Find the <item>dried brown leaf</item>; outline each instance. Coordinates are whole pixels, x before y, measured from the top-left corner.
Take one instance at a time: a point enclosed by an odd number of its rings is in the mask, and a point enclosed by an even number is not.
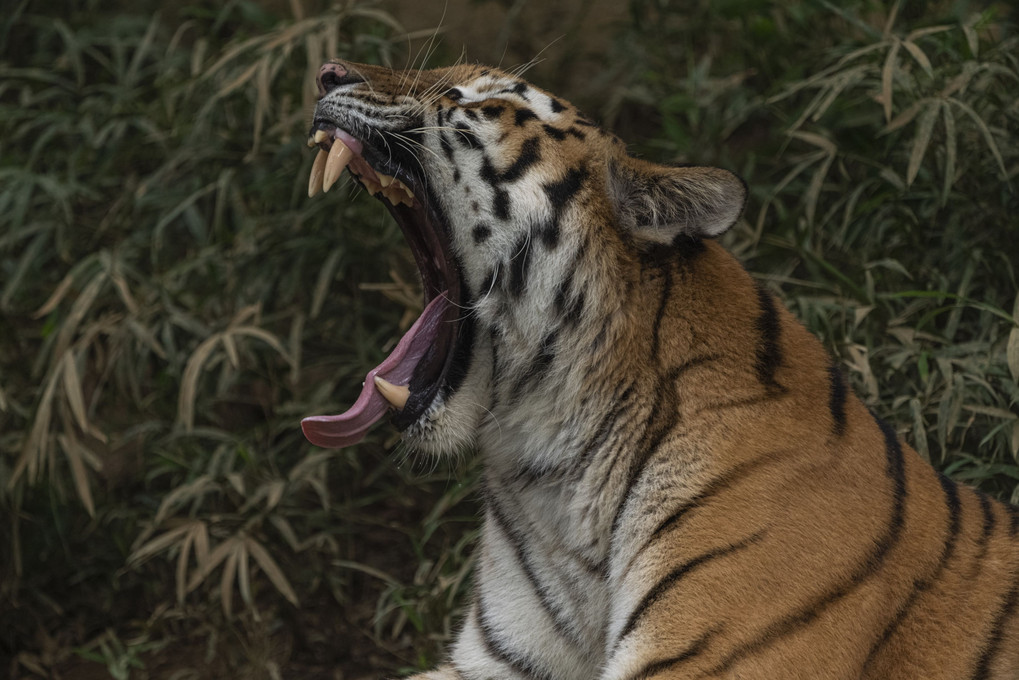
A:
[[[220,595],[222,607],[225,614],[229,619],[232,615],[233,582],[237,573],[238,562],[241,554],[246,551],[243,542],[235,539],[230,539],[231,547],[228,553],[221,577],[220,586]]]
[[[129,566],[137,566],[157,554],[176,544],[187,540],[188,533],[192,530],[190,524],[183,524],[159,535],[145,543],[131,552],[127,559]]]
[[[913,57],[929,77],[933,77],[933,69],[930,61],[921,48],[915,43],[908,39],[905,39],[902,44]]]
[[[299,606],[298,598],[280,568],[265,549],[256,541],[249,537],[245,538],[248,551],[279,592],[295,606]]]
[[[192,592],[197,586],[201,584],[216,567],[236,549],[237,537],[235,536],[219,544],[208,556],[207,560],[192,575],[189,581],[186,589],[188,593]]]
[[[189,432],[193,429],[194,419],[194,413],[198,388],[198,382],[204,365],[223,338],[221,333],[216,333],[211,336],[201,343],[188,359],[181,381],[181,387],[178,400],[178,407],[177,422],[184,430]]]
[[[95,517],[95,509],[85,464],[81,450],[82,445],[69,434],[62,434],[57,437],[71,470],[73,480],[78,497],[91,517]]]

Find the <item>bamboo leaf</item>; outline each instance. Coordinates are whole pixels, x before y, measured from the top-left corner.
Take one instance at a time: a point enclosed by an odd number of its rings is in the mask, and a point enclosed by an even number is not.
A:
[[[1010,179],[1000,152],[989,128],[976,111],[962,101],[951,97],[948,101],[957,106],[970,116],[982,134],[988,147],[998,164],[999,169],[1004,180],[1010,184]]]
[[[139,565],[157,554],[186,539],[187,534],[191,531],[191,527],[187,523],[161,534],[150,540],[131,552],[127,559],[128,565],[134,567]]]
[[[955,182],[957,151],[957,139],[955,119],[950,106],[946,103],[941,103],[945,132],[945,165],[941,201],[942,206],[946,205],[950,191]]]
[[[881,88],[880,97],[884,112],[886,122],[890,122],[892,117],[892,106],[894,73],[897,63],[897,56],[900,45],[899,39],[894,38],[885,60],[882,70]]]
[[[192,592],[195,588],[202,583],[215,568],[229,556],[232,550],[235,550],[236,537],[233,537],[221,543],[209,554],[208,558],[202,566],[194,573],[189,581],[186,589],[188,593]]]
[[[232,616],[233,585],[237,571],[238,562],[241,554],[245,549],[242,541],[234,539],[230,539],[231,546],[226,559],[221,577],[220,586],[220,595],[222,607],[225,615],[229,618]]]
[[[1014,381],[1019,385],[1019,328],[1013,328],[1009,334],[1006,353],[1008,367]]]
[[[198,388],[198,383],[204,365],[222,339],[222,333],[216,333],[202,342],[189,358],[182,376],[180,393],[178,398],[177,421],[186,432],[190,432],[194,425],[194,412]]]
[[[933,69],[930,61],[926,55],[920,47],[910,40],[907,39],[903,41],[903,45],[913,58],[921,67],[929,77],[933,77]]]
[[[907,186],[911,185],[917,174],[933,133],[933,128],[936,116],[940,109],[939,104],[933,103],[926,108],[920,116],[910,155],[906,178]]]
[[[78,497],[91,517],[95,517],[95,509],[88,478],[82,454],[80,450],[81,446],[71,435],[62,434],[57,437],[59,442],[71,469],[72,477]]]
[[[245,537],[247,548],[251,555],[279,592],[290,602],[295,606],[299,606],[298,598],[279,567],[269,554],[260,544],[250,537]]]

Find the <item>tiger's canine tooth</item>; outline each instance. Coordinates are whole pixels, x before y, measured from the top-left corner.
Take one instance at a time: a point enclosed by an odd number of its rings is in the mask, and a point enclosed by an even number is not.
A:
[[[323,191],[328,192],[331,187],[339,177],[343,170],[354,156],[353,152],[337,138],[328,153],[328,157],[325,167],[323,185]]]
[[[314,143],[316,144],[320,143],[327,137],[327,133],[323,130],[320,129],[315,132],[313,139]]]
[[[308,192],[309,198],[315,196],[323,187],[323,177],[328,154],[325,150],[320,150],[317,155],[314,161],[309,179]]]
[[[410,394],[408,386],[401,386],[395,385],[384,379],[376,375],[374,378],[374,382],[379,393],[393,406],[398,409],[402,409],[407,403]]]
[[[316,144],[313,137],[309,136],[308,140],[307,141],[307,145],[309,148],[313,148],[317,145]]]

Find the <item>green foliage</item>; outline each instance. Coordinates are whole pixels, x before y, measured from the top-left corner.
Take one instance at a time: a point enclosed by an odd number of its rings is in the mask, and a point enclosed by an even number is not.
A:
[[[314,201],[305,192],[312,155],[305,146],[308,114],[315,100],[315,73],[329,55],[369,61],[389,60],[389,36],[397,27],[390,16],[355,2],[333,9],[290,4],[294,16],[284,19],[251,2],[193,5],[172,16],[151,5],[126,12],[104,9],[98,1],[43,8],[23,1],[0,28],[0,659],[15,657],[12,668],[54,673],[74,659],[101,661],[114,677],[147,677],[144,658],[175,639],[200,643],[180,628],[231,630],[248,647],[295,612],[316,611],[292,630],[346,627],[338,650],[318,652],[343,659],[350,649],[390,648],[394,663],[432,661],[436,644],[404,634],[404,619],[432,632],[449,626],[468,552],[446,550],[463,531],[447,531],[462,521],[437,511],[423,527],[416,514],[449,497],[449,470],[428,476],[396,470],[377,437],[353,452],[321,452],[302,438],[298,420],[304,415],[343,409],[384,345],[398,334],[399,306],[420,307],[420,295],[400,281],[412,277],[398,229],[383,217],[379,205],[348,200],[346,186]],[[238,643],[221,637],[180,671],[273,677],[286,652],[268,653],[259,663],[219,652]],[[81,631],[54,657],[33,650],[37,631],[61,631],[69,618]],[[379,594],[377,609],[345,611],[361,590]],[[395,555],[408,552],[431,571],[417,575],[414,564]],[[376,282],[382,292],[362,292],[358,282]],[[381,555],[392,575],[377,581]],[[376,304],[386,292],[402,304]],[[323,650],[334,650],[336,640],[317,640]]]
[[[873,1],[784,3],[771,0],[671,4],[637,0],[632,3],[635,34],[623,35],[622,49],[639,48],[608,111],[625,130],[633,119],[658,123],[644,151],[660,158],[718,164],[741,171],[752,191],[745,222],[728,243],[764,279],[781,285],[788,304],[841,358],[859,394],[879,413],[897,425],[924,456],[958,479],[972,482],[1005,499],[1019,499],[1019,301],[1015,265],[1019,260],[1019,193],[1019,112],[1014,94],[1019,86],[1019,36],[996,10],[960,11],[960,5],[882,3]]]

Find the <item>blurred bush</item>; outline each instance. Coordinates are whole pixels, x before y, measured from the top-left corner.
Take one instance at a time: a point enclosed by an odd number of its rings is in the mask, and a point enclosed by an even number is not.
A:
[[[385,664],[428,662],[435,644],[415,633],[445,630],[468,567],[461,530],[447,533],[445,509],[469,487],[450,484],[445,467],[430,475],[396,470],[378,435],[355,451],[327,452],[311,448],[298,429],[302,415],[343,410],[397,331],[399,315],[377,304],[385,293],[412,310],[421,304],[399,231],[372,201],[349,202],[345,187],[310,202],[305,190],[312,156],[305,144],[318,67],[329,56],[388,62],[396,22],[373,6],[359,2],[313,7],[294,0],[286,17],[253,2],[195,3],[179,9],[151,2],[120,8],[102,2],[19,3],[0,25],[0,472],[0,562],[0,654],[13,672],[58,673],[81,658],[101,662],[117,677],[139,676],[160,648],[196,647],[192,660],[175,653],[180,672],[274,677],[290,657],[337,666],[381,646],[394,653]]]

